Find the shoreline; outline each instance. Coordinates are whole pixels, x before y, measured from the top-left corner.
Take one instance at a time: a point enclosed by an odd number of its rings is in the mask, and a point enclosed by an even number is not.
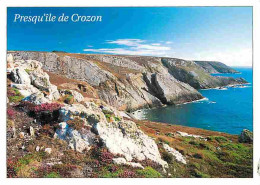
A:
[[[240,135],[238,134],[233,134],[226,132],[221,132],[216,130],[212,130],[205,128],[195,127],[185,126],[180,124],[174,124],[167,122],[154,121],[147,119],[146,115],[145,117],[145,112],[148,110],[164,108],[164,107],[168,107],[169,105],[165,105],[160,107],[145,108],[136,110],[132,112],[126,114],[128,115],[133,119],[140,121],[145,121],[154,122],[162,124],[169,124],[175,126],[180,126],[197,129],[200,129],[208,131],[223,133],[233,135]],[[251,87],[253,86],[245,86],[253,83],[244,83],[242,84],[234,84],[220,87],[205,89],[199,89],[202,90],[227,90],[227,88],[242,88]],[[171,106],[177,106],[182,105],[199,102],[204,101],[210,100],[206,97],[203,98],[198,100],[196,100],[179,104],[174,105],[170,105]],[[222,89],[217,89],[219,88],[224,88]],[[251,130],[250,130],[251,132],[253,131]],[[213,103],[215,103],[214,101]]]

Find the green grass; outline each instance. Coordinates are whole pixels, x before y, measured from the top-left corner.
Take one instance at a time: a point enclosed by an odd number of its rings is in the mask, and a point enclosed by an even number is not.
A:
[[[26,69],[25,70],[28,74],[32,71],[34,70]]]
[[[45,178],[61,178],[61,176],[56,172],[50,172],[49,174],[45,175]]]
[[[119,117],[115,116],[114,115],[114,120],[118,122],[118,121],[122,121],[121,120]]]
[[[65,97],[64,102],[68,104],[73,104],[74,103],[74,99],[73,95],[65,95]]]
[[[228,140],[226,137],[222,136],[215,136],[214,138],[217,142],[222,143],[223,142],[227,142]]]
[[[152,167],[149,166],[141,170],[137,170],[136,173],[140,176],[147,178],[158,178],[163,176],[159,173],[159,172],[152,168]]]
[[[11,91],[13,91],[15,95],[14,96],[10,96],[8,97],[10,102],[12,102],[16,103],[21,101],[21,100],[25,97],[21,95],[18,89],[14,88],[12,88]]]

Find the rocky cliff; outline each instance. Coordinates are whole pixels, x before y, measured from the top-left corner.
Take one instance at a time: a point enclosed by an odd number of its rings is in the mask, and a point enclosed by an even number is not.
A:
[[[36,60],[42,63],[44,70],[48,72],[67,77],[67,78],[86,82],[88,87],[92,87],[101,99],[110,105],[115,107],[121,110],[132,111],[140,108],[161,106],[164,104],[179,104],[203,98],[201,94],[195,89],[206,88],[210,88],[246,82],[242,79],[238,79],[223,77],[214,77],[209,74],[209,67],[204,67],[207,62],[203,62],[203,65],[197,62],[171,58],[136,56],[127,56],[84,54],[76,54],[56,52],[43,52],[11,51],[7,53],[12,55],[15,60]],[[224,65],[216,64],[211,62],[207,64],[219,72],[230,71],[230,68]]]
[[[151,105],[156,105],[184,102],[199,98],[200,94],[191,86],[176,79],[161,62],[161,58],[145,57],[136,57],[81,55],[29,52],[11,52],[7,56],[7,177],[31,177],[116,177],[145,177],[149,178],[160,177],[252,177],[252,143],[248,136],[252,137],[252,133],[245,132],[239,137],[205,130],[132,119],[122,112],[102,101],[107,101],[106,96],[110,96],[115,92],[115,101],[134,101],[137,105],[141,99],[149,99]],[[34,57],[42,61],[21,59],[27,57],[32,58]],[[142,90],[147,93],[141,94]],[[98,94],[102,99],[98,99]]]
[[[239,73],[239,72],[224,64],[220,62],[206,61],[193,61],[196,63],[204,69],[209,73]]]

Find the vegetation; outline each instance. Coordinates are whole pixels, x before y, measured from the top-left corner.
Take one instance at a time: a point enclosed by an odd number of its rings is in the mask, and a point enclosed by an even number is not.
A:
[[[149,166],[141,170],[137,170],[137,174],[143,177],[148,178],[155,178],[162,177],[160,173],[152,168],[152,167]]]
[[[12,102],[16,103],[21,101],[21,100],[25,97],[21,95],[18,89],[9,87],[8,89],[7,87],[7,96],[10,102]]]
[[[80,130],[84,127],[84,123],[82,119],[79,119],[78,117],[74,118],[76,119],[70,120],[66,123],[72,128],[77,129],[75,130]]]
[[[74,99],[73,95],[67,94],[66,96],[65,94],[64,101],[65,103],[69,104],[73,104],[75,100]]]
[[[157,142],[169,143],[169,145],[177,150],[188,159],[187,165],[178,162],[164,150],[160,148],[161,157],[169,163],[169,173],[174,177],[199,177],[203,178],[214,177],[252,177],[253,163],[253,144],[238,143],[238,136],[215,132],[205,130],[166,124],[147,121],[139,121],[138,124],[145,133],[152,137],[156,138]],[[207,140],[190,137],[185,137],[169,134],[170,133],[174,133],[176,130],[204,136]],[[157,130],[161,132],[158,134]]]

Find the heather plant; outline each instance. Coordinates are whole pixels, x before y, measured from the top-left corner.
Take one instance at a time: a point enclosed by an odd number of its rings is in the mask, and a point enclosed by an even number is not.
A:
[[[84,126],[84,121],[81,119],[77,117],[75,119],[71,120],[70,120],[66,123],[71,127],[77,130],[81,130]]]
[[[135,178],[136,177],[136,173],[132,171],[126,170],[123,171],[123,172],[119,174],[119,177],[122,178]]]
[[[113,154],[108,151],[108,150],[104,148],[94,147],[92,150],[92,156],[98,159],[99,162],[103,163],[108,164],[112,163],[114,156]]]
[[[48,111],[52,112],[61,108],[63,105],[58,103],[42,103],[44,104],[36,105],[28,108],[32,111],[35,112]]]
[[[15,114],[15,111],[12,109],[8,108],[7,110],[7,114],[9,118],[13,118]]]

